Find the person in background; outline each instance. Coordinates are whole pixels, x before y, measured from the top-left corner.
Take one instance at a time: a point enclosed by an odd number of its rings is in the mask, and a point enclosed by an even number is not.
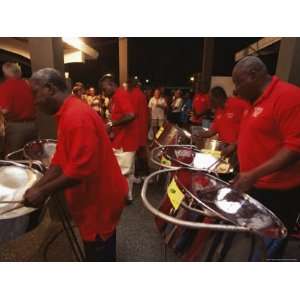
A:
[[[154,135],[156,135],[155,134],[161,125],[162,126],[164,123],[166,118],[165,113],[166,107],[167,109],[167,104],[164,98],[161,97],[161,94],[160,89],[155,89],[153,97],[149,100],[148,106],[150,110],[151,118],[151,129]]]
[[[195,93],[193,101],[193,106],[191,119],[191,123],[196,126],[202,126],[202,122],[204,117],[209,113],[211,106],[209,96],[206,90],[205,91],[204,83],[200,82],[201,83],[197,83],[195,89]]]
[[[85,94],[85,89],[83,83],[79,82],[78,82],[73,86],[72,93],[72,94],[82,100],[84,100]]]
[[[58,121],[57,138],[58,136],[56,151],[52,160],[51,165],[41,180],[24,194],[24,204],[27,206],[40,207],[49,196],[64,189],[66,201],[71,215],[78,227],[83,241],[87,261],[116,261],[116,227],[119,221],[124,205],[124,200],[128,190],[127,183],[122,175],[113,151],[103,122],[91,108],[74,96],[69,94],[64,78],[56,69],[46,68],[34,73],[30,80],[36,103],[43,112],[51,115],[55,115]]]
[[[190,92],[186,92],[183,97],[183,104],[181,109],[180,124],[182,126],[186,129],[189,129],[189,117],[192,111],[192,100]]]
[[[240,126],[241,120],[245,112],[245,110],[249,109],[249,105],[247,102],[236,97],[228,97],[224,89],[219,86],[215,86],[217,87],[212,88],[210,92],[211,107],[215,112],[215,116],[213,122],[210,127],[207,131],[203,130],[199,132],[199,138],[210,138],[218,134],[218,140],[228,144],[236,143],[238,137]]]
[[[96,91],[94,87],[89,87],[87,90],[87,92],[85,98],[86,103],[91,106],[95,100],[99,100],[99,97],[96,95]]]
[[[180,89],[176,89],[178,90],[175,90],[172,100],[170,108],[170,121],[176,124],[180,124],[181,111],[183,104],[182,92]]]
[[[146,149],[148,137],[149,125],[149,115],[147,102],[146,97],[142,91],[141,92],[139,81],[131,78],[128,82],[128,90],[132,105],[137,107],[136,120],[136,127],[138,131],[137,133],[139,141],[139,147],[137,151],[136,160],[137,164],[136,173],[137,175],[144,176],[148,174],[149,170],[147,160],[147,149]],[[139,183],[139,180],[134,181]]]
[[[127,178],[129,189],[127,203],[131,204],[133,200],[133,182],[135,159],[135,154],[139,146],[139,140],[137,134],[136,121],[135,123],[137,107],[133,108],[130,99],[128,92],[121,87],[118,88],[111,75],[104,75],[99,81],[100,88],[103,92],[105,96],[111,98],[111,120],[107,124],[107,130],[112,133],[112,146],[123,175]]]
[[[244,115],[241,124],[237,144],[237,149],[240,171],[232,186],[236,189],[248,193],[272,211],[281,219],[290,233],[293,228],[300,209],[300,131],[300,88],[292,84],[282,81],[278,77],[269,75],[266,65],[256,56],[248,56],[237,63],[233,70],[232,76],[237,95],[248,101],[251,106]],[[265,239],[269,258],[281,258],[287,239],[281,240]]]
[[[35,121],[36,117],[36,109],[35,111],[33,96],[31,88],[28,82],[22,78],[22,72],[20,66],[16,63],[8,62],[3,64],[2,69],[5,79],[5,80],[0,86],[0,109],[6,120],[5,137],[5,152],[6,154],[17,150],[23,147],[27,143],[38,138],[38,134]]]

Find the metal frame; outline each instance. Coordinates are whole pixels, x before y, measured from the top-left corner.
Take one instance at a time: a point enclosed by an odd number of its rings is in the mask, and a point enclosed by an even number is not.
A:
[[[248,233],[252,234],[257,237],[258,242],[258,246],[261,253],[261,257],[263,261],[267,258],[267,250],[264,243],[263,236],[259,233],[255,231],[245,227],[233,225],[211,224],[181,220],[163,213],[157,209],[148,201],[147,196],[147,192],[150,180],[154,177],[160,174],[169,172],[173,172],[184,168],[177,167],[179,168],[165,169],[154,172],[147,177],[144,182],[141,192],[142,201],[147,210],[155,216],[164,220],[169,223],[179,226],[195,229],[205,229],[215,231],[233,232],[240,233]],[[186,205],[180,204],[185,208],[194,210],[194,209]],[[201,214],[204,212],[196,210]],[[216,214],[217,218],[220,214]],[[224,220],[224,216],[220,218]],[[209,216],[213,217],[212,215]],[[191,193],[188,194],[191,195]]]

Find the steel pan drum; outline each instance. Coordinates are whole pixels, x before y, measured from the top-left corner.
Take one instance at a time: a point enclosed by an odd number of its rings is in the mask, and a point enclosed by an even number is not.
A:
[[[189,167],[193,169],[217,173],[220,174],[232,174],[234,170],[228,160],[221,160],[214,155],[208,152],[206,154],[205,150],[198,150],[195,146],[191,145],[169,145],[167,146],[163,146],[153,149],[151,158],[153,162],[161,167],[167,168],[182,167]]]
[[[191,141],[191,135],[188,131],[168,122],[165,122],[156,133],[153,141],[151,145],[150,144],[150,149],[152,149],[158,146],[166,145],[179,144],[189,144]]]
[[[234,190],[226,183],[217,178],[206,173],[185,168],[159,170],[153,173],[145,180],[142,190],[142,198],[145,206],[155,217],[156,224],[166,244],[170,246],[185,260],[197,260],[207,242],[216,232],[229,234],[234,233],[246,233],[251,234],[261,240],[262,236],[277,239],[286,237],[287,231],[282,222],[269,210],[257,201],[246,194],[240,193]],[[161,173],[167,173],[173,178],[184,197],[178,209],[174,208],[166,191],[163,191],[160,203],[155,205],[149,202],[147,192],[149,180]]]
[[[41,139],[29,143],[24,146],[23,153],[25,157],[26,158],[30,160],[41,161],[43,165],[47,168],[50,166],[54,153],[55,153],[57,141],[56,140],[46,139]]]
[[[0,161],[0,243],[9,240],[14,239],[32,229],[37,225],[38,217],[41,213],[41,209],[32,208],[23,206],[21,202],[23,200],[23,196],[27,189],[34,185],[42,176],[42,174],[36,170],[25,165],[7,161]]]

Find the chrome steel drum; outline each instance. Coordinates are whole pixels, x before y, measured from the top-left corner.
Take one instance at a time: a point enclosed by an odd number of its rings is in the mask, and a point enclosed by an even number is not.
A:
[[[158,146],[177,144],[189,144],[191,141],[191,135],[188,131],[168,122],[165,122],[156,133],[153,141],[150,147],[152,149]]]
[[[54,153],[55,153],[57,141],[56,140],[48,139],[41,139],[29,143],[25,145],[23,149],[23,153],[26,159],[38,161],[41,161],[43,165],[47,168],[50,166]]]
[[[228,160],[224,160],[217,157],[217,156],[203,150],[198,150],[195,146],[191,145],[168,145],[155,148],[152,152],[151,158],[153,162],[161,167],[167,168],[182,167],[189,167],[193,169],[198,170],[206,171],[221,174],[233,174],[234,169]]]
[[[32,229],[38,224],[38,217],[41,213],[41,209],[25,207],[22,205],[23,196],[27,189],[34,185],[42,176],[42,174],[36,170],[25,165],[9,161],[0,161],[0,243],[9,240],[14,239]]]
[[[281,220],[259,202],[248,195],[234,190],[225,182],[213,176],[206,173],[193,170],[186,168],[178,168],[173,170],[168,169],[159,171],[153,173],[145,180],[142,191],[143,203],[152,213],[168,222],[181,226],[196,228],[204,228],[202,223],[190,222],[176,219],[169,215],[163,214],[158,210],[152,206],[148,200],[147,193],[148,182],[159,173],[171,173],[174,180],[184,197],[180,206],[188,206],[200,211],[209,211],[211,215],[219,218],[233,225],[227,228],[220,229],[218,230],[246,231],[254,233],[264,237],[277,238],[285,238],[287,231]],[[177,210],[174,208],[171,213]]]

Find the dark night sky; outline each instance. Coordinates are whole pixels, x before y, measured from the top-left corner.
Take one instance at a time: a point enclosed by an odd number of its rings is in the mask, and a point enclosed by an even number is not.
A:
[[[141,80],[149,79],[153,85],[179,86],[184,86],[188,85],[190,76],[194,73],[201,72],[202,56],[203,38],[161,38],[128,38],[128,62],[129,76],[138,75]],[[118,38],[83,38],[88,44],[98,50],[100,54],[98,60],[87,60],[84,64],[80,63],[66,64],[65,69],[69,72],[73,82],[81,81],[88,85],[93,85],[97,86],[98,79],[105,73],[113,73],[118,79]],[[219,75],[230,76],[234,62],[234,54],[245,47],[258,40],[256,37],[240,38],[222,37],[224,38],[215,38],[215,45],[213,75]],[[277,54],[271,54],[267,53],[261,57],[266,63],[271,73],[275,73]],[[0,52],[0,62],[7,60],[7,55]],[[24,67],[26,75],[30,74],[30,67]]]

